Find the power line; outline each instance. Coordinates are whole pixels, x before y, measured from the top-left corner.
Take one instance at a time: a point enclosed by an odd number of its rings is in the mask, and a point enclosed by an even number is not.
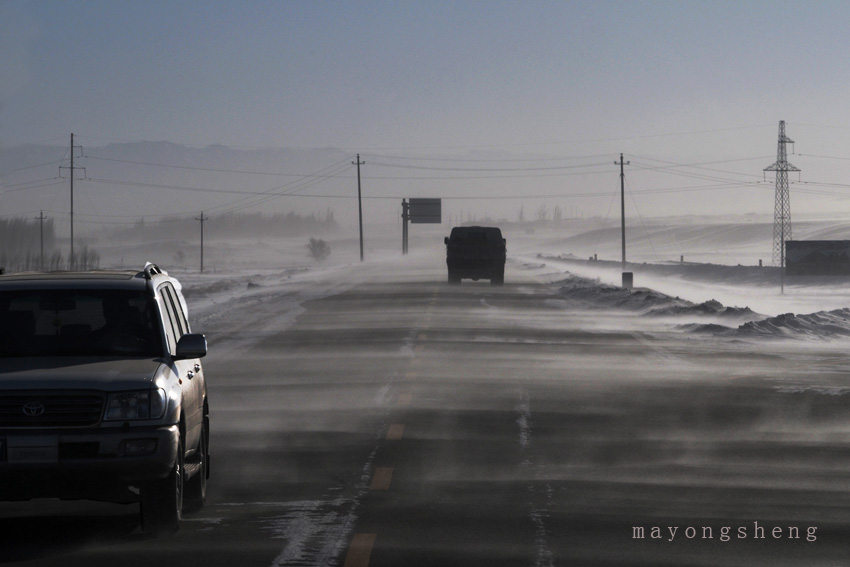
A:
[[[744,158],[739,158],[727,160],[718,160],[705,162],[689,163],[681,163],[642,156],[633,156],[634,158],[660,162],[667,165],[663,167],[648,165],[646,169],[650,169],[654,171],[664,171],[679,168],[686,168],[703,169],[709,171],[751,177],[760,177],[753,174],[708,168],[702,166],[709,165],[722,164],[767,159],[772,156],[760,156]]]
[[[812,157],[822,159],[826,159],[846,161],[850,161],[850,157],[828,156],[819,155],[813,154],[794,154],[800,157]]]
[[[86,155],[85,158],[89,159],[129,164],[178,169],[184,170],[201,171],[219,173],[227,173],[268,176],[292,177],[305,178],[312,176],[310,175],[275,172],[256,171],[248,170],[239,170],[220,168],[214,168],[190,166],[186,166],[148,162],[144,162]]]
[[[225,189],[157,184],[109,179],[86,178],[87,182],[159,189],[189,191],[207,193],[247,195],[251,197],[267,197],[271,198],[292,197],[325,198],[356,198],[352,196],[337,194],[306,194],[294,192],[308,188],[314,184],[294,188],[288,192],[281,193],[274,190],[257,191],[251,190]],[[763,185],[762,182],[725,181],[722,183],[710,185],[649,189],[634,192],[642,195],[687,192],[695,192],[722,189],[730,189]],[[449,200],[455,199],[472,200],[497,199],[521,199],[587,197],[599,196],[600,192],[579,192],[577,193],[555,193],[512,195],[506,196],[502,195],[452,196],[443,198]],[[261,203],[252,202],[244,206],[230,208],[221,210],[217,210],[217,214],[238,210]],[[392,199],[397,200],[404,197],[400,195],[391,196],[364,196],[363,199]],[[345,178],[340,176],[328,175],[321,179],[336,178]],[[363,175],[362,179],[373,179]]]
[[[499,158],[461,158],[439,157],[404,156],[384,154],[361,154],[365,157],[372,157],[382,159],[396,159],[410,161],[426,161],[449,162],[479,163],[498,162],[534,162],[559,161],[585,159],[601,159],[609,154],[601,154],[582,156],[578,156],[527,158],[513,158],[509,157]]]
[[[8,170],[0,174],[0,176],[4,176],[10,173],[31,169],[39,167],[42,167],[50,165],[54,165],[63,161],[64,161],[64,158],[60,160],[56,160],[49,162],[22,167]]]
[[[253,199],[250,197],[245,197],[215,208],[219,214],[243,209],[262,204],[271,200],[279,198],[286,195],[296,195],[295,191],[304,190],[332,178],[338,178],[341,172],[347,170],[346,159],[338,161],[319,170],[310,177],[289,183],[274,189],[271,191],[277,191],[288,187],[288,191],[281,193],[276,193],[266,196]]]
[[[44,181],[48,181],[48,179],[41,180],[11,185],[4,186],[0,194],[24,191],[59,185],[64,185],[64,181],[59,178],[50,178],[54,182],[40,185],[29,185],[32,183],[38,183]],[[9,187],[17,187],[16,189],[6,189]],[[19,187],[22,185],[28,185],[25,187]]]
[[[277,197],[286,196],[292,193],[283,193],[275,192],[286,187],[287,185],[282,186],[268,190],[262,191],[231,189],[219,189],[206,187],[186,186],[140,182],[133,181],[87,177],[86,180],[93,183],[109,184],[160,189],[214,193],[234,194]],[[323,181],[332,178],[337,178],[338,176],[334,174],[329,175],[313,176],[311,180],[317,179]],[[295,190],[301,189],[301,187],[296,187]]]
[[[546,142],[503,144],[471,145],[441,146],[419,146],[395,147],[372,147],[360,148],[370,151],[378,151],[387,150],[391,151],[406,150],[437,150],[460,149],[501,148],[556,146],[580,144],[622,141],[682,136],[726,132],[768,127],[770,124],[758,124],[760,125],[740,126],[727,128],[678,132],[665,133],[590,139]]]
[[[511,168],[467,168],[445,167],[432,167],[384,163],[378,162],[370,162],[370,165],[393,168],[419,170],[464,172],[462,171],[477,172],[502,172],[535,171],[558,170],[598,167],[605,165],[605,163],[597,163],[582,165],[547,167]]]

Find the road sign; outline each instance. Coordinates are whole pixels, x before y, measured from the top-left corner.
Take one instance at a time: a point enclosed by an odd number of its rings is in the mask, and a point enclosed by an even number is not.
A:
[[[415,223],[428,223],[441,224],[441,199],[437,198],[411,198],[409,201],[409,214],[410,222]]]

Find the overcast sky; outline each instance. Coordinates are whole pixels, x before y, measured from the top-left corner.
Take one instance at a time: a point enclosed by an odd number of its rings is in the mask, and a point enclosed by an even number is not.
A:
[[[233,147],[339,148],[354,153],[406,156],[436,154],[461,158],[488,150],[573,159],[586,156],[612,164],[621,152],[641,167],[705,164],[726,180],[754,181],[775,158],[778,121],[784,120],[800,155],[789,159],[804,170],[802,179],[820,183],[808,189],[829,193],[809,196],[815,208],[834,208],[849,182],[850,95],[850,3],[843,1],[514,1],[317,1],[150,1],[0,0],[0,147],[43,142],[63,144],[72,131],[90,144],[117,141],[162,140],[191,145],[223,144]],[[653,187],[682,187],[683,178],[653,181]]]

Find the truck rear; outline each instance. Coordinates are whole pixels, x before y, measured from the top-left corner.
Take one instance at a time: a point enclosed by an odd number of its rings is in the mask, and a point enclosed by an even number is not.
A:
[[[453,228],[450,236],[444,239],[447,251],[448,283],[453,284],[459,284],[463,278],[476,280],[489,278],[491,285],[502,285],[504,281],[504,268],[506,260],[506,241],[502,236],[500,229],[496,227],[466,226]]]

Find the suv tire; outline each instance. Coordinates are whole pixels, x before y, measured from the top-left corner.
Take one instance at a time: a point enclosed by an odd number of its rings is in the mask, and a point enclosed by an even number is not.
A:
[[[183,509],[187,512],[196,512],[201,510],[205,503],[206,498],[207,480],[209,477],[209,418],[205,416],[203,422],[202,429],[198,445],[193,461],[197,463],[198,469],[193,477],[184,483],[185,488]]]
[[[504,284],[504,268],[501,269],[491,276],[490,283],[495,286],[500,286]]]
[[[184,487],[184,440],[181,434],[178,444],[176,460],[170,473],[166,478],[145,483],[140,488],[140,518],[143,531],[154,535],[172,533],[178,530],[182,519]]]

